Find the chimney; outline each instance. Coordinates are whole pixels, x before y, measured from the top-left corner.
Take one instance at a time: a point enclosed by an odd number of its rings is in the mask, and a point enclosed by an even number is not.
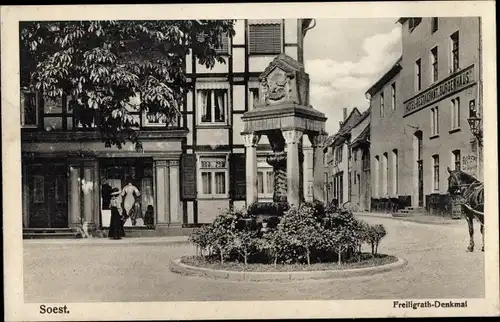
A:
[[[347,108],[343,108],[343,120],[344,122],[347,118]]]

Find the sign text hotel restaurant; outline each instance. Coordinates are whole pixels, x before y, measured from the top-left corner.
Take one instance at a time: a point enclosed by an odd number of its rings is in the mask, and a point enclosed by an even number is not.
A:
[[[404,115],[406,116],[415,112],[431,104],[468,87],[475,83],[474,65],[472,65],[450,76],[421,93],[416,95],[405,102],[405,111]]]

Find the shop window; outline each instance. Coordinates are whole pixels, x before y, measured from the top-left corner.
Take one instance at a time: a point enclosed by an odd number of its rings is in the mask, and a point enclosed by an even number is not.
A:
[[[199,165],[201,189],[200,195],[204,197],[227,197],[228,189],[228,174],[227,157],[200,157]]]
[[[282,27],[281,23],[270,23],[268,24],[249,24],[249,54],[280,54],[282,51]]]

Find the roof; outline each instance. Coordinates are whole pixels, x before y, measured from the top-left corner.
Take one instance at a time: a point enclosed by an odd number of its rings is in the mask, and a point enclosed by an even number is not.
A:
[[[399,73],[399,72],[402,68],[401,64],[402,60],[402,56],[401,55],[398,59],[386,73],[373,85],[367,90],[365,94],[370,94],[368,95],[372,96],[379,90],[390,80]]]
[[[370,124],[367,124],[364,129],[358,136],[351,144],[351,147],[354,147],[364,143],[369,143],[370,135]]]
[[[358,125],[364,120],[371,115],[371,105],[368,109],[363,112],[358,120],[353,124],[352,128],[356,127]]]
[[[325,145],[326,146],[334,145],[343,143],[345,139],[350,133],[351,129],[358,124],[359,119],[366,117],[366,110],[362,115],[359,111],[355,106],[349,115],[340,128],[338,132],[331,136],[326,140]],[[349,124],[349,121],[356,116],[355,122]]]

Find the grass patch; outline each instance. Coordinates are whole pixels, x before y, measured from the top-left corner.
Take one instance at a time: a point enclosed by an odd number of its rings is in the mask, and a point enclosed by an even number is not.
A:
[[[225,262],[223,265],[218,261],[212,258],[192,256],[188,257],[182,257],[181,262],[187,265],[218,270],[239,271],[262,272],[282,272],[305,271],[341,270],[350,269],[372,267],[384,265],[397,262],[398,258],[394,256],[382,254],[378,254],[372,257],[372,255],[364,252],[361,257],[361,262],[354,258],[352,261],[340,264],[335,262],[321,263],[314,263],[309,266],[306,264],[278,264],[275,268],[273,264],[254,263],[250,263],[246,266],[241,262]]]

